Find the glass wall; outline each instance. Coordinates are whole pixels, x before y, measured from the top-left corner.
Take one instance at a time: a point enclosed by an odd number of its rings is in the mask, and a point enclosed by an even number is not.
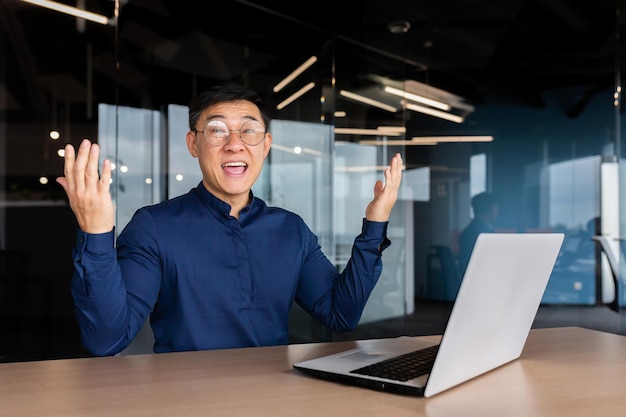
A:
[[[583,24],[564,24],[559,13],[538,0],[505,9],[496,0],[467,11],[459,1],[445,11],[447,21],[433,15],[439,2],[404,2],[383,12],[377,2],[364,2],[346,14],[329,2],[280,6],[266,2],[224,1],[216,13],[223,18],[207,18],[194,3],[85,1],[84,7],[107,16],[120,15],[108,25],[87,22],[17,0],[0,0],[0,361],[89,356],[80,344],[69,288],[76,223],[62,188],[54,180],[63,173],[62,147],[67,143],[77,146],[84,137],[99,142],[115,164],[112,190],[117,206],[116,226],[121,230],[136,208],[187,192],[201,181],[199,169],[186,150],[187,104],[193,96],[215,82],[234,81],[255,88],[272,106],[274,146],[254,193],[268,202],[297,212],[318,235],[325,254],[342,269],[377,180],[395,151],[404,155],[404,182],[388,228],[392,244],[384,253],[384,273],[364,312],[362,326],[412,314],[416,306],[452,302],[462,278],[458,266],[458,234],[472,219],[471,197],[484,190],[496,195],[500,212],[493,225],[498,232],[563,232],[567,237],[543,298],[542,311],[553,313],[574,310],[572,324],[625,334],[623,315],[625,285],[623,254],[625,186],[621,124],[620,56],[615,34],[615,10],[606,5],[567,4]],[[425,92],[451,104],[461,123],[418,112],[413,99],[384,92],[387,87]],[[337,337],[295,310],[292,317],[293,341],[329,340]],[[546,29],[517,43],[511,40],[522,28]],[[549,45],[563,54],[524,55]],[[425,329],[407,328],[407,333],[420,334]],[[292,74],[294,78],[282,86],[279,82]]]

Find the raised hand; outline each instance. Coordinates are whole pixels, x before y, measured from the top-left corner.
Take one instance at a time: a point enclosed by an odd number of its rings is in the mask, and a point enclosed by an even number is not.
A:
[[[81,230],[88,233],[103,233],[111,231],[114,227],[115,215],[114,207],[110,193],[111,171],[111,164],[109,160],[105,160],[102,165],[102,176],[98,175],[98,164],[100,148],[97,144],[93,144],[85,138],[81,143],[76,154],[74,147],[68,144],[65,148],[64,164],[64,176],[55,180],[63,187],[68,197],[71,208],[75,215]]]
[[[390,166],[385,169],[384,173],[385,181],[380,180],[376,181],[374,188],[374,198],[367,206],[365,215],[367,220],[379,222],[383,222],[388,221],[391,211],[396,202],[402,176],[402,160],[401,156],[398,152],[392,158],[390,162]]]

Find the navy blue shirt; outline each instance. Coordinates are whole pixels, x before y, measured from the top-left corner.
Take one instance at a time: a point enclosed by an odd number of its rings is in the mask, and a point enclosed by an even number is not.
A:
[[[287,344],[289,340],[288,317],[294,300],[306,311],[329,328],[338,331],[351,330],[357,325],[366,302],[380,275],[382,268],[381,253],[390,243],[386,236],[387,222],[370,222],[363,218],[362,233],[355,239],[351,259],[341,274],[321,251],[317,238],[298,215],[280,208],[269,207],[260,199],[253,197],[252,203],[241,211],[238,219],[230,215],[230,205],[216,198],[201,185],[184,195],[138,210],[114,244],[114,231],[102,234],[89,234],[79,231],[74,256],[75,272],[71,286],[83,343],[95,355],[112,355],[126,348],[149,317],[155,339],[154,352],[164,352]]]

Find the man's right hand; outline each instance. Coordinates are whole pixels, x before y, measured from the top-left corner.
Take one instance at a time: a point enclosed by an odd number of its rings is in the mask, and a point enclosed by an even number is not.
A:
[[[109,160],[104,160],[102,167],[102,176],[98,175],[99,148],[98,144],[93,144],[85,138],[81,143],[76,154],[73,146],[69,144],[65,146],[64,167],[64,176],[55,180],[63,187],[68,197],[70,206],[75,215],[81,230],[87,233],[95,234],[109,232],[114,229],[115,211],[110,191],[111,173],[111,164]]]

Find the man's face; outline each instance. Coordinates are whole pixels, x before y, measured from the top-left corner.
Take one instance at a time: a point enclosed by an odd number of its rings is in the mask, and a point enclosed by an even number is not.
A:
[[[207,141],[203,133],[190,131],[186,137],[188,148],[192,156],[198,158],[203,177],[203,183],[207,190],[220,199],[239,209],[247,204],[250,190],[260,174],[262,169],[264,160],[270,150],[272,138],[268,132],[263,141],[257,145],[251,146],[244,143],[241,139],[239,130],[244,123],[252,119],[263,124],[262,118],[258,107],[249,101],[235,101],[216,104],[206,109],[199,119],[195,128],[200,131],[205,130],[206,123],[210,120],[223,122],[231,132],[225,142],[219,145],[212,144]]]

